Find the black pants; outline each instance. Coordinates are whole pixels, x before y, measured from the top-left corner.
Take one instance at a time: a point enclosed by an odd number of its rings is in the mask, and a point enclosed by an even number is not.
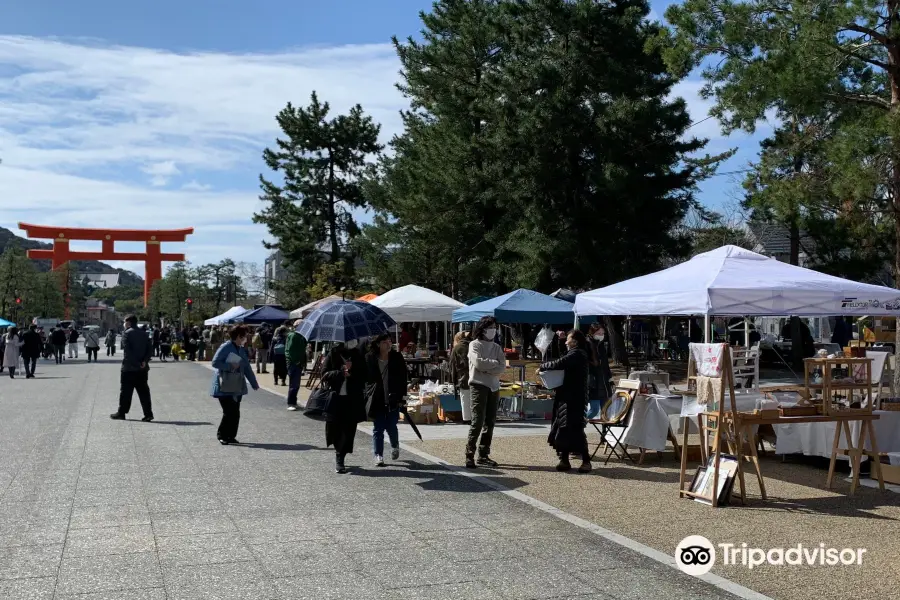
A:
[[[477,448],[480,457],[484,458],[489,456],[491,448],[493,434],[499,402],[499,391],[492,391],[489,387],[474,383],[470,387],[472,395],[472,419],[466,447],[466,457],[474,457]]]
[[[160,350],[161,344],[157,343],[153,343],[153,356],[156,357],[160,357]]]
[[[149,372],[145,370],[139,371],[122,371],[121,376],[121,389],[119,403],[119,413],[124,415],[129,412],[131,405],[133,393],[137,391],[140,403],[145,417],[153,417],[150,391],[148,381]]]
[[[57,364],[61,364],[65,356],[65,344],[61,345],[54,345],[56,361]]]
[[[107,348],[107,356],[114,356],[115,354],[115,345],[108,345]]]
[[[99,348],[86,348],[88,362],[91,362],[92,358],[96,363],[98,356],[98,352]]]
[[[33,377],[34,375],[37,361],[37,357],[33,357],[23,356],[24,367],[25,371],[26,377]]]
[[[240,420],[240,404],[242,396],[227,396],[218,398],[223,412],[223,416],[217,431],[217,436],[219,440],[231,441],[235,439],[237,434]]]
[[[279,378],[282,382],[286,382],[288,375],[288,370],[286,358],[285,354],[275,354],[273,360],[275,385],[278,385]]]
[[[291,365],[288,370],[289,381],[289,385],[287,399],[287,404],[290,406],[296,406],[297,404],[299,390],[301,382],[301,378],[303,373],[303,368],[299,365]]]

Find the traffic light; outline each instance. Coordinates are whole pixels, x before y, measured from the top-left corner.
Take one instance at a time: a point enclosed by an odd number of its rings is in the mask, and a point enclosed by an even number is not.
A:
[[[189,311],[191,311],[193,306],[193,302],[192,298],[187,298],[186,301],[186,309]]]
[[[20,305],[21,307],[22,301],[21,297],[16,297],[15,302],[18,308]]]

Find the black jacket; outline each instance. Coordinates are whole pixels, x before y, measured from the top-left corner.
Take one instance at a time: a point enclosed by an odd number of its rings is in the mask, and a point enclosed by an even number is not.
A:
[[[60,346],[65,345],[67,340],[66,332],[61,329],[57,329],[52,332],[51,337],[51,342],[53,345]]]
[[[455,386],[459,389],[464,390],[469,389],[469,369],[468,352],[470,340],[464,339],[453,347],[450,357],[451,378]]]
[[[587,353],[583,350],[577,348],[570,350],[560,359],[543,363],[540,370],[564,370],[564,378],[562,386],[556,389],[553,411],[553,418],[548,443],[559,452],[581,451],[585,443],[585,424],[584,413],[588,400],[589,361]]]
[[[386,398],[383,382],[383,377],[381,372],[377,354],[371,353],[366,354],[367,379],[366,390],[366,401],[372,400],[367,416],[374,419],[391,411],[397,410],[404,401],[408,384],[408,372],[404,358],[399,352],[391,350],[388,357],[387,371],[388,381],[388,393]]]
[[[152,354],[152,343],[145,331],[138,328],[129,328],[122,334],[122,344],[124,352],[122,367],[122,372],[133,372],[142,370],[148,368],[148,364]],[[140,366],[143,362],[144,367]]]
[[[347,388],[345,396],[340,396],[326,408],[324,415],[326,421],[344,423],[358,423],[366,420],[364,390],[367,377],[364,357],[358,349],[349,349],[343,347],[339,350],[330,352],[326,357],[323,366],[322,382],[336,392],[340,393],[346,378]],[[343,371],[344,361],[349,359],[352,363],[349,376],[345,377]]]
[[[33,331],[29,329],[22,335],[23,345],[21,349],[22,356],[26,358],[36,358],[40,356],[43,345],[40,335],[37,331]]]
[[[596,364],[590,364],[590,371],[591,377],[590,379],[589,400],[599,400],[604,401],[608,399],[611,391],[608,383],[612,377],[605,342],[599,342],[591,338],[589,341],[593,348],[598,359]]]
[[[78,332],[74,329],[68,333],[68,342],[71,343],[77,343],[79,336]]]

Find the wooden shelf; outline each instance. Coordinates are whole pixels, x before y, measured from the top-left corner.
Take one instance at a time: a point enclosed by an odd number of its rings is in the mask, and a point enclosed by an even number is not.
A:
[[[833,390],[862,389],[867,389],[871,385],[868,383],[841,383],[832,381],[829,387]],[[810,383],[807,387],[810,389],[815,389],[819,390],[824,389],[825,385],[823,384],[816,384]]]

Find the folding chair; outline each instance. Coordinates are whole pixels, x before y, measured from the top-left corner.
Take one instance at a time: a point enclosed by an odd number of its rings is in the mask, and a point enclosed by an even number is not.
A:
[[[599,418],[591,419],[589,422],[600,435],[600,440],[591,456],[591,460],[605,443],[608,452],[605,465],[613,455],[622,460],[628,459],[635,462],[633,457],[629,454],[622,440],[630,422],[634,400],[640,388],[640,381],[623,379],[619,383],[611,398],[604,404]],[[612,428],[621,428],[621,433],[617,436]],[[609,441],[610,437],[614,441],[611,445]]]

